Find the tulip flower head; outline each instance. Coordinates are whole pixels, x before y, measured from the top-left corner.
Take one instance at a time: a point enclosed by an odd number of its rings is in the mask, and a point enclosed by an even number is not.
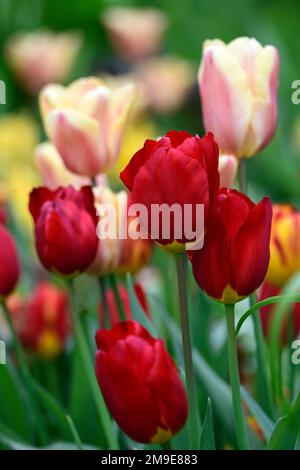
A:
[[[168,24],[168,20],[163,12],[154,8],[132,8],[118,6],[107,9],[102,18],[101,18],[109,34],[114,47],[120,54],[129,59],[134,61],[145,57],[155,53],[160,46],[162,38]]]
[[[289,321],[288,316],[290,313],[287,311],[281,324],[280,339],[282,345],[287,345],[289,341],[289,334],[291,334],[291,339],[296,339],[300,332],[300,304],[297,302],[292,305],[291,311],[291,330],[289,333]],[[262,324],[264,336],[267,338],[270,332],[272,323],[274,316],[275,305],[270,304],[265,306],[260,309],[260,316]],[[261,287],[259,291],[259,295],[258,300],[261,301],[272,296],[276,296],[281,294],[281,289],[272,285],[268,282],[264,282]]]
[[[218,166],[220,177],[220,186],[221,188],[226,187],[231,187],[237,175],[238,167],[238,161],[233,155],[229,155],[221,154],[219,157],[219,166]]]
[[[11,235],[5,227],[0,223],[0,299],[4,298],[12,292],[16,285],[19,277],[20,271],[20,266],[19,257],[17,251],[16,245]]]
[[[271,236],[270,247],[270,262],[266,278],[268,282],[277,287],[282,287],[300,268],[300,212],[290,205],[276,204],[273,207],[273,212]]]
[[[104,186],[102,187],[95,187],[93,191],[95,200],[95,205],[99,219],[100,224],[105,226],[105,238],[103,234],[99,233],[100,229],[98,225],[97,231],[100,238],[103,237],[99,242],[96,255],[89,269],[89,273],[95,275],[105,275],[116,271],[121,259],[124,240],[119,238],[120,225],[123,225],[126,219],[127,209],[127,195],[125,191],[115,193],[109,188]],[[114,211],[113,218],[111,226],[105,223],[106,212],[106,208]]]
[[[133,157],[125,169],[121,172],[120,177],[129,190],[129,206],[141,206],[145,207],[146,218],[141,219],[141,225],[157,243],[172,252],[178,253],[185,251],[186,245],[203,239],[203,233],[215,204],[219,188],[218,157],[218,147],[211,133],[201,138],[196,134],[195,138],[185,131],[171,131],[158,140],[147,140],[142,148]],[[173,207],[180,210],[179,218],[159,216],[153,211],[166,208],[169,216]],[[197,209],[201,205],[203,209],[203,222],[197,231]],[[186,231],[187,225],[194,230],[187,236]],[[191,210],[186,218],[185,213],[187,205]],[[167,223],[169,230],[164,230]]]
[[[8,300],[8,308],[11,314],[18,335],[24,347],[30,351],[47,359],[52,359],[61,353],[70,334],[71,327],[70,316],[70,312],[67,293],[63,290],[47,282],[39,282],[29,297],[11,296]]]
[[[266,146],[273,136],[276,128],[277,118],[277,97],[279,58],[277,49],[272,46],[262,47],[260,43],[252,38],[242,37],[234,40],[227,44],[219,40],[211,40],[205,41],[203,49],[203,56],[199,71],[199,82],[204,122],[206,130],[213,132],[222,152],[232,154],[240,158],[251,157]]]
[[[94,199],[92,191],[90,187],[84,187],[78,191],[71,187],[62,188],[52,191],[43,187],[31,190],[29,208],[35,224],[35,239],[37,252],[41,262],[46,269],[66,276],[78,274],[85,271],[91,263],[95,256],[98,244],[98,239],[96,233],[97,218],[94,203]]]
[[[49,138],[55,146],[63,159],[65,165],[70,171],[79,175],[93,177],[102,172],[108,171],[117,160],[128,115],[130,109],[135,97],[135,89],[133,85],[127,84],[113,90],[106,86],[102,80],[90,77],[77,80],[67,87],[56,84],[50,84],[41,91],[40,98],[40,106],[45,128]]]
[[[128,321],[116,324],[111,330],[99,330],[96,335],[97,350],[95,363],[97,379],[107,406],[113,417],[124,432],[134,440],[144,443],[162,443],[168,440],[184,426],[188,412],[188,405],[186,393],[174,363],[168,353],[162,340],[153,338],[141,325],[134,321]]]
[[[200,287],[212,297],[224,303],[234,303],[248,296],[256,290],[263,281],[266,274],[269,262],[269,250],[272,210],[269,198],[264,198],[257,206],[246,196],[234,190],[223,188],[218,197],[217,208],[213,216],[205,238],[204,247],[200,250],[191,252],[191,258],[194,276]]]
[[[26,90],[32,94],[36,94],[45,85],[54,81],[61,82],[65,80],[69,74],[81,46],[82,40],[81,35],[78,31],[68,32],[58,34],[45,30],[42,30],[31,33],[19,33],[11,37],[6,45],[6,55],[8,61],[19,80]]]

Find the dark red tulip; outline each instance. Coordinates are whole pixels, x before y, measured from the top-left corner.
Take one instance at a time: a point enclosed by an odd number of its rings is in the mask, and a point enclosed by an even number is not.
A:
[[[13,296],[9,298],[8,303],[9,310],[12,316],[18,334],[24,346],[28,349],[46,358],[52,358],[58,355],[63,349],[71,330],[69,301],[67,293],[63,289],[59,288],[54,285],[47,282],[41,282],[35,288],[31,295],[28,297]]]
[[[12,292],[16,285],[19,277],[20,271],[20,266],[19,259],[15,242],[11,235],[8,231],[4,226],[0,224],[0,298],[5,297]]]
[[[94,259],[98,243],[96,232],[97,217],[94,205],[94,200],[92,191],[90,187],[83,187],[78,191],[71,187],[62,188],[52,191],[44,187],[40,187],[33,190],[30,195],[30,202],[29,207],[35,223],[35,231],[36,247],[40,260],[46,269],[65,275],[73,275],[85,271]]]
[[[270,336],[269,335],[276,305],[270,304],[265,306],[260,309],[260,314],[264,335],[266,337]],[[292,309],[292,329],[291,333],[292,339],[296,339],[300,332],[300,303],[295,302],[291,307]],[[265,281],[260,288],[258,300],[260,301],[273,296],[280,295],[281,293],[281,289],[277,287],[273,286],[269,283]],[[280,338],[283,345],[287,344],[289,338],[288,313],[287,311],[281,326]]]
[[[96,355],[96,375],[106,403],[113,417],[124,432],[134,440],[144,443],[161,443],[166,441],[179,431],[185,423],[188,412],[188,406],[186,393],[174,363],[168,353],[162,340],[153,338],[141,325],[134,321],[120,322],[110,330],[98,330],[96,337],[96,341],[98,348]]]
[[[147,140],[144,145],[132,158],[128,165],[120,174],[121,179],[130,191],[129,200],[129,205],[136,204],[142,204],[147,208],[148,218],[146,223],[147,227],[143,224],[154,240],[174,252],[181,252],[185,250],[186,243],[203,239],[203,229],[207,224],[211,213],[214,207],[219,188],[218,157],[218,147],[211,132],[201,138],[196,134],[195,138],[185,131],[171,131],[159,140]],[[160,219],[157,229],[158,233],[155,238],[151,232],[155,226],[151,210],[154,204],[160,205],[165,204],[170,208],[176,203],[180,206],[183,214],[184,206],[189,204],[191,208],[190,225],[193,230],[197,230],[196,223],[196,211],[197,205],[204,204],[204,223],[193,240],[187,235],[184,229],[187,225],[182,214],[180,225],[181,235],[177,235],[174,218],[171,222],[169,234],[163,234],[162,226],[164,217]]]
[[[263,281],[266,274],[269,262],[269,250],[272,210],[269,198],[265,198],[256,206],[248,197],[237,191],[223,188],[219,193],[216,210],[213,216],[205,239],[203,248],[190,254],[195,278],[200,287],[211,296],[225,303],[234,303],[248,296],[258,288]]]

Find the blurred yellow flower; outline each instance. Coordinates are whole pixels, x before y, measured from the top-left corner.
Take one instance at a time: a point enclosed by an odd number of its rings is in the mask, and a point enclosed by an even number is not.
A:
[[[29,114],[22,113],[16,114],[8,114],[0,118],[0,185],[5,195],[14,215],[19,223],[26,229],[31,229],[31,220],[28,210],[28,195],[33,186],[38,185],[40,180],[33,160],[33,151],[39,140],[39,134],[37,125],[35,121]]]

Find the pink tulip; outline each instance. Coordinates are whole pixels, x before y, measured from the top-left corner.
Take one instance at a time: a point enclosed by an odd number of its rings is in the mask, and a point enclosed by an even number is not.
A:
[[[176,111],[183,103],[196,80],[195,72],[192,65],[186,60],[173,56],[166,56],[164,57],[156,57],[148,59],[140,63],[137,69],[136,75],[138,84],[139,84],[144,95],[146,105],[158,113],[168,113]]]
[[[119,54],[133,61],[139,59],[144,58],[154,53],[159,49],[163,36],[168,24],[167,16],[160,10],[153,8],[135,8],[121,7],[120,6],[108,8],[101,19],[109,34],[112,44]]]
[[[202,62],[199,71],[199,83],[205,128],[213,133],[222,151],[240,158],[251,157],[267,145],[275,132],[277,120],[277,97],[279,58],[277,49],[272,46],[262,47],[260,43],[252,38],[242,37],[234,40],[227,45],[219,40],[206,41],[204,45]]]
[[[135,89],[133,85],[127,84],[113,90],[106,86],[102,80],[91,77],[77,80],[67,87],[56,84],[50,84],[43,89],[40,95],[40,107],[46,131],[50,139],[60,153],[65,165],[70,171],[79,175],[93,177],[102,172],[108,171],[115,163],[119,154],[121,143],[129,112],[135,97]]]
[[[6,54],[8,62],[22,85],[29,93],[36,94],[46,84],[53,81],[62,82],[68,77],[76,57],[80,49],[82,41],[81,34],[77,31],[62,33],[55,33],[45,30],[41,30],[31,33],[19,33],[11,37],[6,45]]]

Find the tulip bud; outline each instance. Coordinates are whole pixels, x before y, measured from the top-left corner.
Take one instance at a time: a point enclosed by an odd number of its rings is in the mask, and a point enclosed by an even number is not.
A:
[[[107,10],[103,16],[102,20],[109,34],[114,47],[123,56],[132,60],[137,60],[155,53],[159,47],[164,33],[167,27],[168,23],[166,16],[162,11],[152,8],[138,8],[112,7]]]
[[[214,207],[219,188],[218,157],[218,147],[211,133],[201,138],[197,134],[194,138],[187,132],[171,131],[157,141],[147,140],[142,148],[134,155],[129,163],[121,173],[120,178],[130,191],[129,198],[129,206],[142,205],[145,209],[147,220],[139,218],[144,229],[158,243],[171,252],[179,253],[185,250],[186,246],[203,240],[204,231]],[[198,207],[204,208],[203,220],[198,221]],[[159,217],[158,210],[167,209],[168,215]],[[177,210],[176,216],[170,218],[170,212],[175,206]],[[191,209],[189,214],[185,214],[187,206]],[[153,208],[158,211],[153,215]],[[194,228],[189,233],[188,228]]]
[[[7,59],[17,77],[24,88],[30,93],[35,94],[46,84],[53,81],[62,82],[67,78],[70,72],[81,45],[82,40],[79,32],[72,32],[56,34],[52,32],[42,30],[31,33],[19,33],[10,38],[6,46],[6,53]]]
[[[90,77],[81,79],[74,82],[66,88],[59,85],[51,84],[45,87],[40,93],[40,106],[46,132],[60,154],[66,167],[72,172],[84,176],[93,177],[102,172],[108,171],[115,163],[119,154],[121,143],[129,112],[135,96],[135,90],[131,83],[112,90],[99,79]]]
[[[224,153],[228,153],[240,158],[251,157],[266,146],[272,138],[276,128],[277,118],[277,97],[279,58],[277,49],[272,46],[263,47],[254,38],[241,37],[232,41],[227,45],[219,40],[204,41],[203,56],[199,72],[199,82],[204,122],[206,130],[213,132],[216,140]]]
[[[16,285],[20,274],[20,264],[16,246],[14,241],[12,237],[8,231],[4,226],[0,224],[0,299],[7,296],[12,292]]]
[[[291,308],[288,308],[281,324],[280,339],[282,345],[287,345],[289,340],[289,334],[291,334],[292,339],[296,339],[300,332],[300,304],[296,302],[292,306]],[[265,306],[260,309],[260,314],[263,330],[264,335],[267,339],[271,330],[272,322],[274,318],[274,305],[270,304]],[[267,282],[264,282],[261,287],[259,293],[258,300],[261,301],[272,296],[276,296],[281,294],[280,288],[273,286]],[[287,316],[291,315],[291,322]],[[289,326],[289,323],[291,323],[291,329]]]
[[[118,324],[110,330],[99,330],[96,335],[96,341],[98,349],[96,353],[96,375],[106,404],[113,417],[121,428],[130,438],[143,443],[162,443],[168,440],[182,428],[185,423],[188,412],[188,406],[186,393],[174,363],[168,353],[162,340],[153,338],[141,325],[134,321],[129,321]]]
[[[71,326],[70,319],[70,312],[67,293],[63,290],[47,282],[41,282],[35,288],[31,295],[27,298],[22,298],[15,296],[10,297],[8,301],[8,307],[14,323],[18,335],[24,347],[33,352],[47,359],[52,359],[62,352],[67,339],[70,333]]]
[[[238,161],[235,157],[231,155],[226,155],[224,154],[219,156],[219,164],[218,168],[220,176],[220,187],[231,187],[236,177],[238,169]]]
[[[29,208],[35,224],[35,239],[37,252],[41,262],[45,268],[63,275],[74,275],[85,271],[91,263],[97,250],[98,240],[96,233],[97,216],[95,211],[93,194],[90,187],[84,187],[78,192],[73,187],[64,188],[60,188],[54,191],[42,187],[33,189],[30,195],[30,201]]]
[[[281,287],[300,269],[300,213],[292,205],[285,205],[275,204],[273,207],[273,212],[271,238],[270,245],[270,261],[268,271],[265,279],[274,286]]]
[[[205,237],[204,246],[201,250],[191,252],[191,259],[195,278],[201,289],[214,298],[224,303],[234,303],[248,296],[256,290],[263,281],[267,271],[269,260],[269,250],[272,210],[269,198],[265,198],[257,205],[244,195],[234,190],[224,188],[220,191],[216,209]]]

